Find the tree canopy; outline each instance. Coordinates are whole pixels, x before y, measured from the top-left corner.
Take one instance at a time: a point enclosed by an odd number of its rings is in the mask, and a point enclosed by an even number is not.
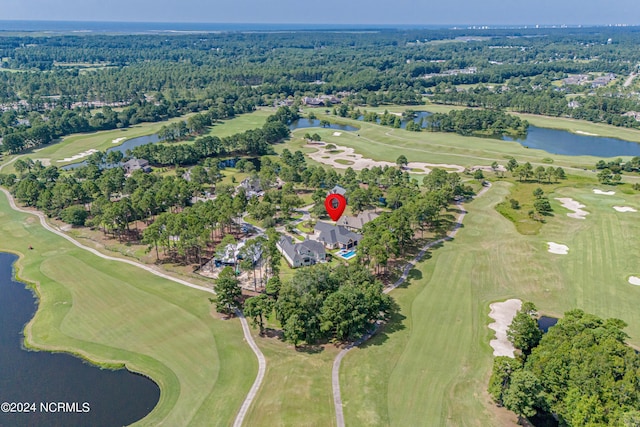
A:
[[[552,413],[559,417],[561,425],[574,426],[612,426],[633,425],[637,422],[640,409],[640,383],[638,375],[640,371],[640,355],[624,343],[628,337],[623,331],[625,323],[618,319],[603,319],[580,310],[573,310],[566,313],[540,340],[538,345],[533,346],[524,362],[502,358],[496,358],[492,377],[490,381],[489,390],[495,401],[523,416],[531,416],[537,411]],[[530,317],[530,313],[522,312],[521,321]],[[525,345],[533,341],[525,340]]]

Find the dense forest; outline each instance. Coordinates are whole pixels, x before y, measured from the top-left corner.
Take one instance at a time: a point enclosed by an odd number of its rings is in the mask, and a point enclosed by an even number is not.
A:
[[[200,112],[210,122],[253,110],[256,106],[273,104],[288,99],[300,101],[304,96],[339,95],[343,104],[356,107],[389,104],[417,105],[426,94],[435,102],[502,109],[557,116],[561,115],[622,126],[637,127],[639,122],[624,113],[640,111],[637,94],[632,91],[615,91],[602,88],[587,94],[575,87],[558,87],[552,83],[570,75],[583,73],[627,75],[636,70],[640,55],[634,47],[640,40],[640,33],[634,28],[578,29],[462,30],[383,30],[362,33],[313,31],[289,33],[240,33],[232,32],[179,35],[30,35],[0,34],[0,132],[5,150],[14,152],[53,141],[66,134],[125,127],[141,122],[164,120],[191,112]],[[578,106],[570,107],[565,97],[574,92]],[[459,85],[480,85],[468,89]]]

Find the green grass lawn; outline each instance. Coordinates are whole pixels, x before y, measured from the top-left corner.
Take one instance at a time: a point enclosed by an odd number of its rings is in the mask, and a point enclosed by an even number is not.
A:
[[[496,205],[510,196],[511,184],[499,181],[487,194],[467,206],[469,214],[455,240],[434,251],[413,271],[409,285],[391,293],[400,307],[399,314],[372,341],[350,353],[344,360],[341,371],[341,384],[347,425],[418,425],[429,419],[429,425],[478,426],[509,424],[508,418],[491,404],[485,391],[492,364],[492,350],[488,345],[494,334],[486,327],[491,321],[488,317],[490,302],[512,298],[534,301],[541,313],[557,316],[570,309],[580,308],[604,317],[618,317],[629,324],[630,344],[640,345],[640,289],[627,283],[628,275],[640,275],[638,263],[640,248],[635,243],[640,235],[639,213],[619,213],[611,208],[616,205],[640,207],[640,195],[604,196],[593,194],[591,186],[557,188],[549,197],[571,197],[585,205],[590,213],[585,220],[569,218],[565,209],[554,207],[556,214],[542,228],[537,236],[524,236],[517,232],[514,225],[495,210]],[[548,240],[569,246],[569,255],[553,255],[546,250]]]
[[[222,321],[213,313],[208,294],[176,284],[129,265],[103,259],[76,247],[60,237],[42,228],[35,217],[10,210],[4,195],[0,195],[0,250],[13,252],[21,255],[16,267],[21,279],[36,284],[40,300],[38,311],[25,330],[28,345],[42,349],[72,352],[99,363],[120,365],[124,363],[130,370],[148,375],[161,387],[160,401],[150,415],[140,421],[139,425],[216,425],[227,426],[231,424],[257,373],[257,360],[244,341],[239,321]]]
[[[229,168],[222,169],[220,172],[223,176],[219,184],[223,184],[236,186],[240,184],[245,178],[249,177],[250,174],[241,171],[235,168]]]
[[[328,345],[323,348],[302,348],[296,351],[292,345],[286,345],[276,338],[262,338],[256,336],[256,341],[267,359],[267,369],[263,385],[245,420],[246,426],[335,426],[335,415],[331,384],[331,372],[333,360],[339,351],[332,345]]]
[[[308,227],[306,221],[305,221],[296,225],[296,228],[302,232],[307,234],[315,232],[314,231],[314,226]]]
[[[584,185],[594,187],[593,179],[572,176],[570,181],[565,180],[549,182],[544,181],[541,183],[533,180],[521,182],[511,180],[512,184],[509,198],[500,203],[496,206],[496,210],[515,224],[517,230],[522,234],[529,235],[539,233],[544,223],[551,221],[554,215],[567,213],[566,209],[562,207],[560,203],[552,199],[549,201],[554,211],[548,215],[542,216],[536,213],[533,219],[529,216],[529,212],[535,210],[534,205],[536,198],[533,194],[534,189],[541,188],[544,192],[544,197],[547,197],[559,188],[565,187],[569,185],[574,186],[579,186]],[[515,209],[511,206],[510,199],[518,201],[519,205],[519,209]],[[510,176],[508,172],[504,175]]]
[[[272,108],[263,107],[253,112],[240,115],[232,119],[223,121],[210,128],[209,132],[204,135],[217,136],[221,138],[245,131],[251,129],[259,128],[263,126],[268,116],[275,113],[276,110]]]

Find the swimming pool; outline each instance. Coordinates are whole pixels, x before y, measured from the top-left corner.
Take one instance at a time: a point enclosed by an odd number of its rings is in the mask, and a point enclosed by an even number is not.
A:
[[[354,250],[347,251],[345,250],[341,250],[336,254],[339,256],[343,258],[344,259],[350,259],[356,256],[356,251]]]

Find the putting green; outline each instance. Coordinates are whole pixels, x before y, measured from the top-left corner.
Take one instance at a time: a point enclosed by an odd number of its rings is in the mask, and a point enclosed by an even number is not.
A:
[[[138,268],[118,262],[105,260],[74,246],[67,241],[43,228],[34,216],[18,213],[10,209],[5,194],[0,194],[0,250],[13,252],[20,255],[17,267],[21,279],[36,284],[40,300],[38,311],[25,330],[28,344],[41,349],[72,352],[98,363],[112,365],[125,364],[128,369],[145,374],[159,384],[161,391],[160,402],[147,417],[139,422],[143,425],[230,425],[256,376],[257,364],[255,357],[244,341],[239,320],[222,321],[213,315],[207,294],[158,277]]]

